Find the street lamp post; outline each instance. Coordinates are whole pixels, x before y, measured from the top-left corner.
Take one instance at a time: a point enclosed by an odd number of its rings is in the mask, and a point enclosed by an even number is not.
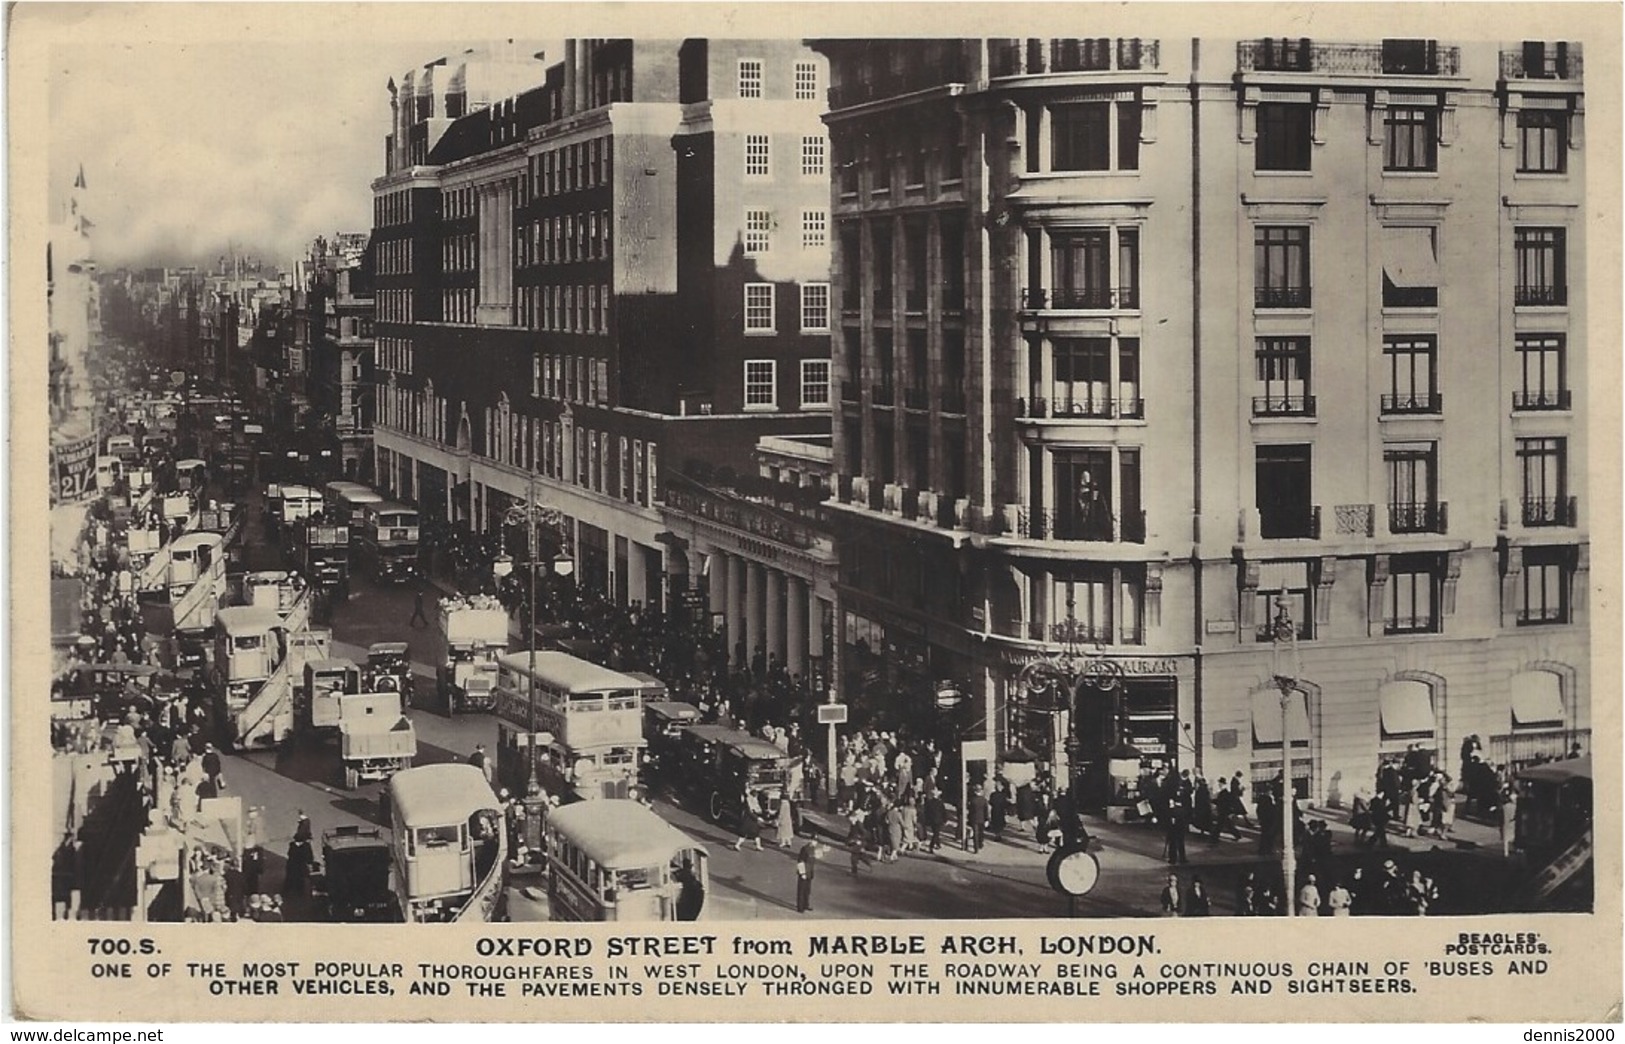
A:
[[[1299,666],[1296,625],[1291,618],[1286,593],[1283,589],[1275,598],[1276,614],[1271,624],[1272,678],[1280,690],[1282,757],[1282,791],[1280,805],[1282,824],[1282,861],[1286,916],[1296,916],[1295,802],[1290,705],[1296,697],[1300,670]],[[1291,674],[1282,673],[1282,648],[1289,650],[1291,661]]]
[[[526,789],[539,778],[537,745],[537,709],[535,688],[536,650],[535,635],[536,627],[537,595],[536,588],[538,525],[545,515],[550,524],[557,525],[559,520],[556,510],[544,507],[537,502],[536,472],[532,468],[528,473],[526,503],[509,509],[503,516],[504,527],[524,523],[527,528],[528,613],[526,640],[528,659],[527,686],[528,721]]]
[[[1123,675],[1121,666],[1097,652],[1091,655],[1084,648],[1095,636],[1090,628],[1076,619],[1074,600],[1069,597],[1067,603],[1067,619],[1051,625],[1050,637],[1058,649],[1025,665],[1020,673],[1020,683],[1029,695],[1053,695],[1059,692],[1065,694],[1067,717],[1065,725],[1064,754],[1067,760],[1067,783],[1070,790],[1075,779],[1078,744],[1076,735],[1078,695],[1086,685],[1105,693],[1113,691],[1120,685]]]

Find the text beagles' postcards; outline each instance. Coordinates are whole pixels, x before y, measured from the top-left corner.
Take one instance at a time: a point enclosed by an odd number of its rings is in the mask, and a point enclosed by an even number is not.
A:
[[[1545,1021],[1619,1017],[1619,709],[1618,602],[1618,316],[1619,12],[1612,7],[1126,6],[1104,11],[1000,4],[996,39],[980,6],[713,6],[197,6],[19,7],[10,40],[12,90],[12,844],[9,850],[17,1015],[46,1020],[859,1021]]]

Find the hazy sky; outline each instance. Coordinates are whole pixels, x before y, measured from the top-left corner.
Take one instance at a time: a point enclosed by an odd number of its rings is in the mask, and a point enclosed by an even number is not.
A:
[[[318,235],[371,227],[371,180],[383,173],[384,138],[389,128],[388,80],[437,57],[486,42],[428,37],[418,41],[329,38],[195,44],[138,41],[105,45],[60,44],[53,47],[49,112],[52,203],[57,206],[82,162],[89,187],[95,251],[103,266],[211,262],[231,246],[267,260],[287,265]]]

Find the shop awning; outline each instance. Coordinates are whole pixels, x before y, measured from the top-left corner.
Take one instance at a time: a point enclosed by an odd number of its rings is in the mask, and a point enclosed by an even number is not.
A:
[[[1430,691],[1424,683],[1412,681],[1399,681],[1384,685],[1379,692],[1382,732],[1388,737],[1411,736],[1431,736],[1436,728]]]
[[[1564,721],[1564,709],[1559,676],[1549,671],[1528,671],[1514,676],[1511,685],[1511,712],[1514,726],[1558,726]]]
[[[1425,228],[1387,228],[1382,232],[1383,243],[1384,272],[1395,287],[1437,287],[1439,283],[1438,265],[1434,249],[1432,230]]]
[[[1280,690],[1272,687],[1256,690],[1252,695],[1252,719],[1255,746],[1279,746],[1282,741],[1282,715]],[[1310,735],[1310,727],[1305,694],[1301,690],[1293,692],[1288,708],[1293,745],[1307,745]]]

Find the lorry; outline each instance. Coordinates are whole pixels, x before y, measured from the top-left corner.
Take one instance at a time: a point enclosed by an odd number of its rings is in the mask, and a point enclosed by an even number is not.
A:
[[[445,657],[438,671],[438,690],[447,716],[462,712],[491,710],[494,705],[499,657],[506,651],[509,641],[509,619],[506,611],[494,596],[476,595],[468,597],[443,599],[440,604],[440,624],[446,639]]]
[[[360,693],[360,670],[353,661],[345,658],[326,658],[305,663],[302,686],[296,694],[296,725],[299,730],[316,736],[337,733],[341,720],[342,698]]]
[[[362,690],[368,692],[386,692],[399,693],[403,707],[411,706],[414,689],[414,681],[409,646],[404,642],[380,642],[369,645],[366,662],[362,668]]]
[[[361,781],[385,781],[399,771],[410,768],[417,751],[417,741],[413,724],[403,712],[402,694],[398,692],[368,692],[338,697],[340,746],[346,788],[354,791]]]

